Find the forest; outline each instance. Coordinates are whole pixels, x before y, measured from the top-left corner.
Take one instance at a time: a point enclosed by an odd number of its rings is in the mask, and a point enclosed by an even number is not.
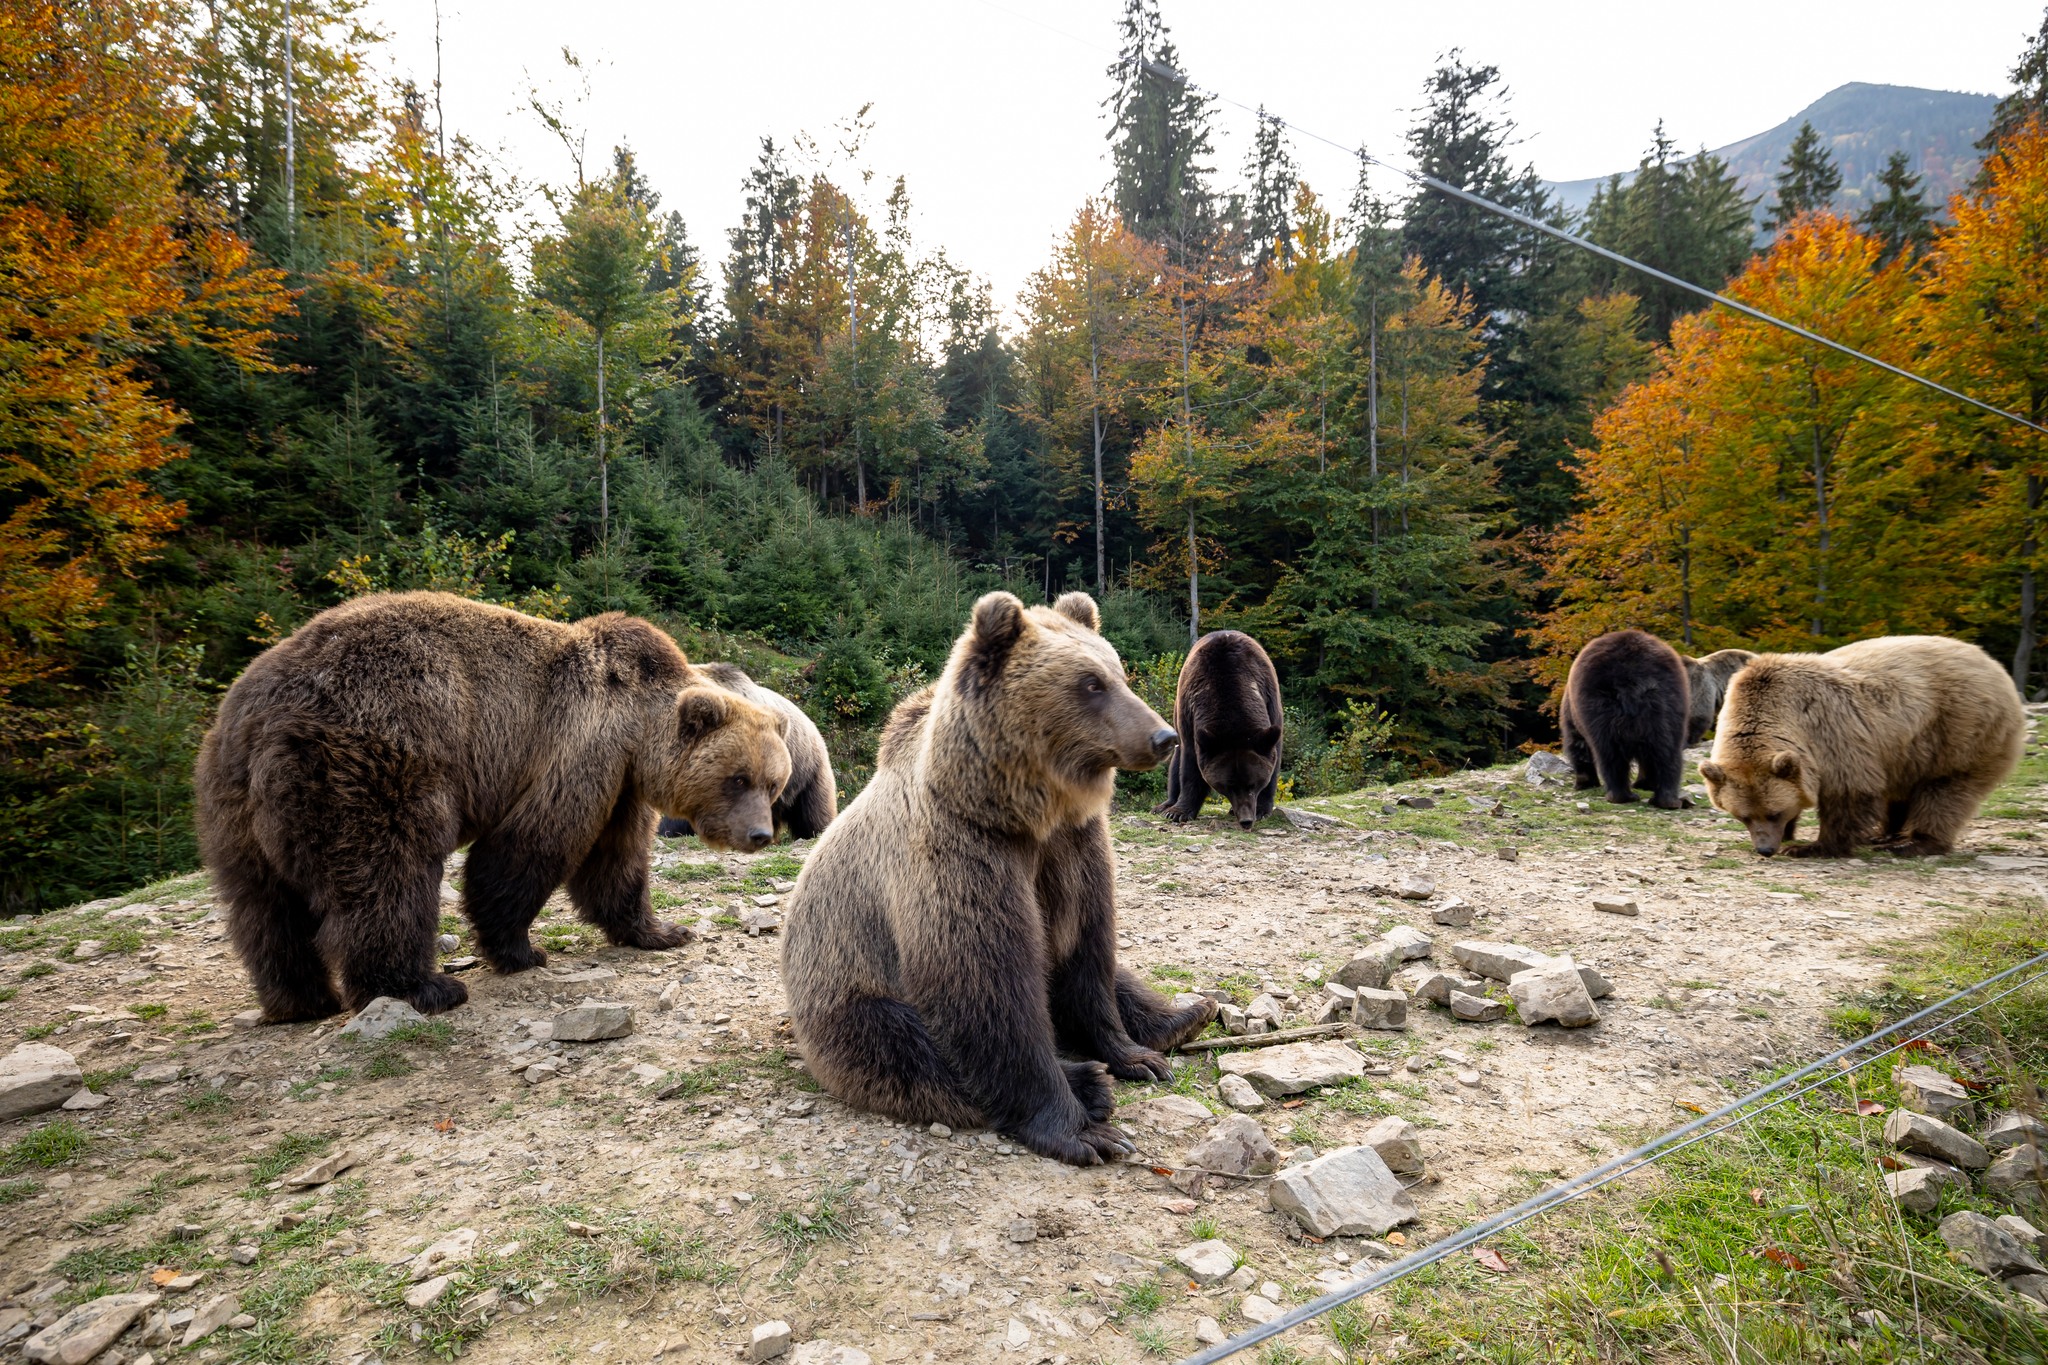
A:
[[[569,184],[531,183],[441,123],[433,91],[372,75],[376,42],[351,0],[296,0],[264,0],[24,0],[0,13],[0,584],[0,913],[35,912],[194,867],[189,766],[215,700],[252,656],[325,607],[364,591],[435,587],[562,619],[619,609],[660,621],[694,658],[738,661],[820,720],[849,798],[867,776],[880,719],[935,671],[979,592],[1092,590],[1138,688],[1163,711],[1192,633],[1239,627],[1268,645],[1288,686],[1286,791],[1301,795],[1494,761],[1552,737],[1551,699],[1573,650],[1600,630],[1639,625],[1688,648],[1821,649],[1874,633],[1945,632],[1983,643],[2031,696],[2040,686],[2038,583],[2048,459],[2035,435],[1442,195],[1305,182],[1281,124],[1262,117],[1247,165],[1215,166],[1213,101],[1152,67],[1181,68],[1157,0],[1125,0],[1104,88],[1109,176],[1008,311],[947,247],[912,237],[912,186],[860,161],[864,108],[834,133],[847,156],[827,160],[803,130],[764,129],[736,224],[684,224],[626,147],[587,149],[575,108],[533,100],[577,167]],[[1503,73],[1448,52],[1424,87],[1403,153],[1415,168],[2028,417],[2048,419],[2048,21],[2016,64],[1969,193],[1930,204],[1902,151],[1859,216],[1832,212],[1841,177],[1809,126],[1763,205],[1744,198],[1724,164],[1651,128],[1639,168],[1569,215],[1522,163]],[[1156,775],[1127,777],[1132,800],[1150,799]]]

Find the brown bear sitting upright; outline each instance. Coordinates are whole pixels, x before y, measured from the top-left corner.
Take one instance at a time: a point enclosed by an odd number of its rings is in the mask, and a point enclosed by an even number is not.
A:
[[[836,780],[826,742],[816,723],[797,704],[781,694],[756,683],[741,669],[729,663],[699,664],[699,671],[711,682],[775,713],[792,763],[788,784],[774,803],[772,812],[777,830],[787,829],[793,839],[811,839],[820,834],[836,815]],[[679,837],[693,833],[687,819],[663,818],[657,833],[663,837]]]
[[[203,858],[226,905],[227,928],[271,1022],[320,1017],[390,995],[429,1013],[461,1005],[468,993],[459,979],[435,971],[443,860],[469,842],[463,901],[482,955],[499,971],[520,971],[546,961],[527,932],[547,896],[564,880],[578,912],[616,944],[659,950],[687,941],[688,931],[652,917],[647,868],[657,810],[690,818],[708,843],[732,849],[756,849],[771,839],[770,805],[788,777],[789,761],[773,715],[702,680],[668,636],[646,621],[611,613],[567,626],[439,592],[368,596],[323,612],[252,662],[228,693],[196,763],[197,819]]]
[[[1713,756],[1699,767],[1713,804],[1747,825],[1756,852],[1770,857],[1792,838],[1801,811],[1819,806],[1819,841],[1787,850],[1794,856],[1846,857],[1859,842],[1874,842],[1904,856],[1948,853],[1989,792],[2009,774],[2021,756],[2026,726],[2019,695],[2005,671],[1976,646],[1947,638],[1903,636],[1860,641],[1823,654],[1760,655],[1734,676],[1720,714]]]
[[[997,1128],[1043,1155],[1086,1166],[1130,1149],[1106,1121],[1115,1106],[1105,1071],[1132,1080],[1165,1080],[1171,1072],[1161,1053],[1200,1030],[1214,1014],[1210,1001],[1177,1010],[1115,961],[1114,864],[1106,816],[1118,768],[1150,769],[1172,748],[1176,734],[1128,688],[1115,650],[1100,636],[1096,603],[1080,592],[1028,611],[1015,596],[998,591],[980,599],[938,682],[899,705],[886,727],[874,778],[818,841],[789,902],[782,965],[793,1030],[811,1075],[839,1099],[908,1122]]]
[[[1169,762],[1167,799],[1153,808],[1178,823],[1195,819],[1212,789],[1229,801],[1232,818],[1245,830],[1272,812],[1277,792],[1282,746],[1282,702],[1277,672],[1265,650],[1250,636],[1226,629],[1205,635],[1188,654],[1177,681],[1174,722],[1182,741]]]

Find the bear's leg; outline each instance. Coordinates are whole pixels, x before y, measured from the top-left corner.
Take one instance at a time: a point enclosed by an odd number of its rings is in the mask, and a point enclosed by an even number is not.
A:
[[[1598,778],[1605,791],[1607,800],[1612,803],[1632,803],[1638,799],[1631,788],[1631,777],[1633,754],[1630,747],[1621,743],[1614,736],[1604,734],[1594,737],[1592,747]]]
[[[1276,753],[1274,771],[1257,798],[1256,817],[1261,820],[1271,815],[1276,805],[1280,774],[1279,757]]]
[[[1088,1060],[1071,1060],[1063,1062],[1069,1085],[1091,1123],[1104,1124],[1113,1113],[1116,1106],[1113,1087],[1107,1069],[1102,1063]]]
[[[1822,791],[1818,813],[1819,835],[1813,843],[1791,846],[1789,828],[1784,852],[1790,857],[1813,857],[1842,858],[1851,856],[1859,839],[1867,838],[1874,816],[1874,801],[1869,797]]]
[[[1651,803],[1658,808],[1675,810],[1688,807],[1692,804],[1681,791],[1684,766],[1682,739],[1683,716],[1677,717],[1665,741],[1646,747],[1640,755],[1641,787],[1652,792]]]
[[[832,795],[820,772],[792,800],[785,794],[786,804],[777,802],[776,811],[780,821],[788,830],[792,839],[802,840],[816,838],[833,820],[833,804]]]
[[[1169,763],[1169,800],[1154,807],[1154,812],[1166,814],[1174,823],[1185,823],[1197,818],[1211,791],[1206,779],[1201,774],[1191,741],[1185,738],[1176,747]]]
[[[1601,785],[1593,752],[1576,721],[1574,712],[1567,701],[1560,706],[1559,720],[1562,757],[1573,767],[1575,788],[1582,790]]]
[[[304,895],[283,883],[276,871],[253,850],[238,850],[228,857],[215,850],[214,883],[227,908],[225,928],[252,981],[267,1024],[329,1017],[342,1007],[332,988],[330,971],[315,942],[318,924]]]
[[[1904,840],[1891,848],[1896,855],[1906,857],[1937,856],[1952,852],[1980,805],[1996,784],[1967,778],[1943,778],[1921,783],[1909,795],[1903,828]]]
[[[989,1121],[966,1099],[959,1079],[941,1055],[916,1008],[889,998],[852,997],[816,1012],[807,1023],[802,1041],[807,1066],[825,1089],[842,1100],[907,1123],[941,1122],[956,1128],[980,1128]]]
[[[631,792],[621,795],[591,851],[568,880],[567,889],[581,917],[603,930],[612,944],[652,950],[672,949],[692,940],[695,932],[681,925],[660,923],[653,915],[649,884],[649,855],[655,819],[653,812]]]
[[[508,821],[473,843],[464,869],[463,908],[475,929],[479,953],[497,972],[511,974],[539,966],[548,961],[546,951],[531,942],[529,931],[543,904],[566,874],[566,861],[554,840],[524,831],[516,821]]]
[[[333,963],[340,981],[342,998],[351,1010],[358,1010],[375,998],[387,996],[407,1001],[424,1014],[443,1012],[467,1001],[467,989],[456,977],[439,972],[435,944],[439,928],[441,859],[405,856],[405,850],[388,851],[379,863],[362,865],[360,874],[347,885],[326,887],[315,897],[314,908],[323,915],[318,940],[322,954]]]
[[[1118,967],[1116,975],[1116,992],[1119,1015],[1129,1036],[1141,1045],[1165,1052],[1199,1034],[1216,1015],[1215,1004],[1209,1001],[1176,1010],[1169,1000],[1126,968]]]

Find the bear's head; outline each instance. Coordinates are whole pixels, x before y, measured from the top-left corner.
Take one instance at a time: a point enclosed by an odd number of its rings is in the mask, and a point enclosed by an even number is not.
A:
[[[1026,608],[1015,595],[995,591],[979,599],[933,699],[935,724],[943,707],[964,719],[990,787],[984,799],[1014,806],[1012,813],[1031,825],[1057,824],[1101,812],[1112,795],[1116,770],[1154,768],[1178,742],[1176,732],[1129,687],[1118,653],[1101,635],[1096,602],[1084,592],[1067,593],[1051,606]]]
[[[1259,798],[1273,778],[1281,759],[1281,732],[1278,726],[1266,726],[1247,740],[1236,732],[1196,732],[1195,753],[1202,777],[1209,787],[1229,802],[1233,819],[1244,829],[1252,829],[1258,820]]]
[[[1687,746],[1699,743],[1714,724],[1731,679],[1756,657],[1755,653],[1739,649],[1724,649],[1700,658],[1687,657],[1683,660],[1688,679],[1690,699],[1686,739]]]
[[[1774,856],[1794,833],[1799,814],[1818,803],[1803,780],[1805,769],[1797,755],[1787,749],[1755,755],[1717,755],[1699,765],[1712,804],[1747,825],[1755,851],[1766,857]]]
[[[640,779],[644,795],[663,815],[687,820],[700,840],[713,847],[737,851],[756,851],[774,839],[773,801],[782,793],[791,773],[791,758],[782,736],[780,719],[773,711],[710,684],[683,687],[642,751]]]

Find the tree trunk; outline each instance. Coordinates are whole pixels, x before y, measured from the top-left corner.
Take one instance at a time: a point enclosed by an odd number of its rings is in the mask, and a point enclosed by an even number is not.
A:
[[[2038,549],[2036,518],[2043,499],[2045,482],[2042,476],[2029,473],[2026,482],[2026,531],[2021,547],[2021,572],[2018,635],[2011,671],[2014,684],[2022,697],[2026,697],[2032,655],[2038,643],[2036,631],[2036,583],[2032,560]]]
[[[1199,640],[1199,579],[1195,508],[1192,488],[1193,476],[1191,399],[1191,368],[1189,350],[1185,285],[1183,281],[1179,302],[1180,342],[1183,365],[1183,412],[1184,458],[1190,477],[1188,512],[1189,595],[1190,607],[1190,648]]]
[[[1811,430],[1812,468],[1816,497],[1818,544],[1817,551],[1815,608],[1811,624],[1811,634],[1817,638],[1823,637],[1827,599],[1827,572],[1831,541],[1826,477],[1827,471],[1819,425],[1816,421]]]
[[[1099,367],[1098,346],[1091,323],[1091,411],[1094,469],[1094,507],[1098,595],[1106,594],[1106,545],[1104,516],[1105,510],[1103,463],[1104,445],[1104,431],[1099,402]]]
[[[1681,628],[1682,640],[1689,653],[1693,646],[1693,620],[1690,593],[1690,529],[1688,525],[1680,528],[1681,596]]]
[[[605,592],[609,599],[608,558],[609,543],[608,520],[609,511],[605,354],[605,338],[603,330],[598,330],[597,339],[597,455],[600,466],[601,496],[601,550],[607,555]]]
[[[1377,434],[1379,421],[1378,405],[1377,306],[1376,290],[1369,301],[1368,432],[1369,478],[1373,496],[1371,531],[1372,544],[1376,553],[1381,543],[1381,511],[1378,500],[1379,467]],[[1370,603],[1372,611],[1377,612],[1381,608],[1380,565],[1375,553],[1373,584]]]

